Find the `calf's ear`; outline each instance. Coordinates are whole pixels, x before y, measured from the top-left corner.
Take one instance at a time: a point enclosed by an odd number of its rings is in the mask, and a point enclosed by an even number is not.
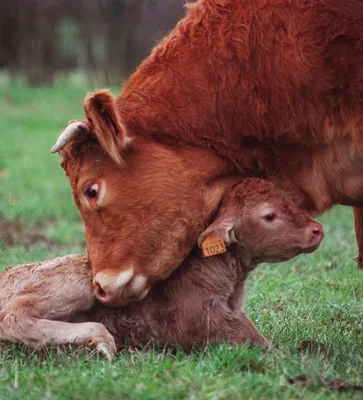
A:
[[[213,234],[219,238],[223,239],[227,246],[231,245],[232,243],[236,243],[235,230],[237,222],[236,218],[230,217],[224,217],[222,216],[215,221],[210,225],[207,228],[198,238],[198,245],[201,249],[203,241],[210,235]]]
[[[130,141],[130,138],[128,137],[126,128],[118,114],[114,98],[108,90],[102,90],[88,94],[84,101],[84,108],[86,116],[92,127],[92,131],[96,136],[102,148],[114,161],[120,165],[123,163],[122,158],[122,152]]]

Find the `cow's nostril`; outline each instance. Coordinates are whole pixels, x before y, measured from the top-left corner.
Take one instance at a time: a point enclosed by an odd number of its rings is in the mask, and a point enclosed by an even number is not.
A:
[[[107,297],[107,295],[106,293],[98,282],[96,282],[94,283],[94,287],[96,294],[96,295],[98,298],[102,298],[103,299]]]
[[[320,235],[321,234],[321,230],[317,228],[313,229],[313,234],[316,235]]]
[[[107,293],[103,290],[101,285],[97,282],[94,283],[94,288],[95,294],[98,299],[102,301],[102,300],[106,299],[107,295]]]

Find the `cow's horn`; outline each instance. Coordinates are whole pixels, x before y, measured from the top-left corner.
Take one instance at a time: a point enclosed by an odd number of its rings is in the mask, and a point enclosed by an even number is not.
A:
[[[69,124],[60,135],[55,145],[51,148],[50,152],[53,153],[59,152],[64,146],[74,139],[88,132],[89,130],[88,126],[83,122],[78,121],[80,122],[74,122]]]

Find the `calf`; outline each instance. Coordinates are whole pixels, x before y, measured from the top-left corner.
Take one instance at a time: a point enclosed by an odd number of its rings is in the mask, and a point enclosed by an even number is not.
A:
[[[215,220],[201,235],[198,242],[200,247],[212,235],[222,238],[227,247],[225,253],[204,259],[198,250],[193,250],[182,266],[165,281],[158,281],[144,300],[123,308],[111,309],[95,303],[91,282],[91,273],[85,257],[80,255],[68,256],[33,264],[8,269],[0,275],[0,285],[3,289],[0,298],[0,339],[24,343],[33,348],[39,348],[45,345],[73,342],[86,345],[95,345],[100,352],[110,355],[115,351],[115,341],[121,345],[176,344],[186,348],[194,345],[203,346],[209,343],[225,341],[236,343],[252,342],[267,347],[268,342],[258,331],[242,310],[242,303],[245,282],[250,272],[261,262],[278,262],[287,260],[301,253],[313,252],[319,245],[323,236],[322,227],[302,213],[286,194],[267,181],[255,178],[249,178],[232,187],[224,199]]]

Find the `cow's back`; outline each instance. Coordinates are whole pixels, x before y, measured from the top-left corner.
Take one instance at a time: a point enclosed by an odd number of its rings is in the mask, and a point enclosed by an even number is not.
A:
[[[359,103],[363,93],[361,82],[363,77],[362,60],[363,16],[362,7],[357,0],[350,0],[342,3],[335,0],[312,0],[292,3],[288,0],[247,0],[242,2],[231,0],[205,0],[189,6],[190,12],[163,41],[158,45],[130,79],[118,101],[121,113],[132,133],[152,135],[165,142],[186,142],[210,148],[233,159],[240,158],[237,153],[250,145],[276,141],[309,145],[320,144],[351,133],[354,128],[360,129],[357,119],[361,119]]]

